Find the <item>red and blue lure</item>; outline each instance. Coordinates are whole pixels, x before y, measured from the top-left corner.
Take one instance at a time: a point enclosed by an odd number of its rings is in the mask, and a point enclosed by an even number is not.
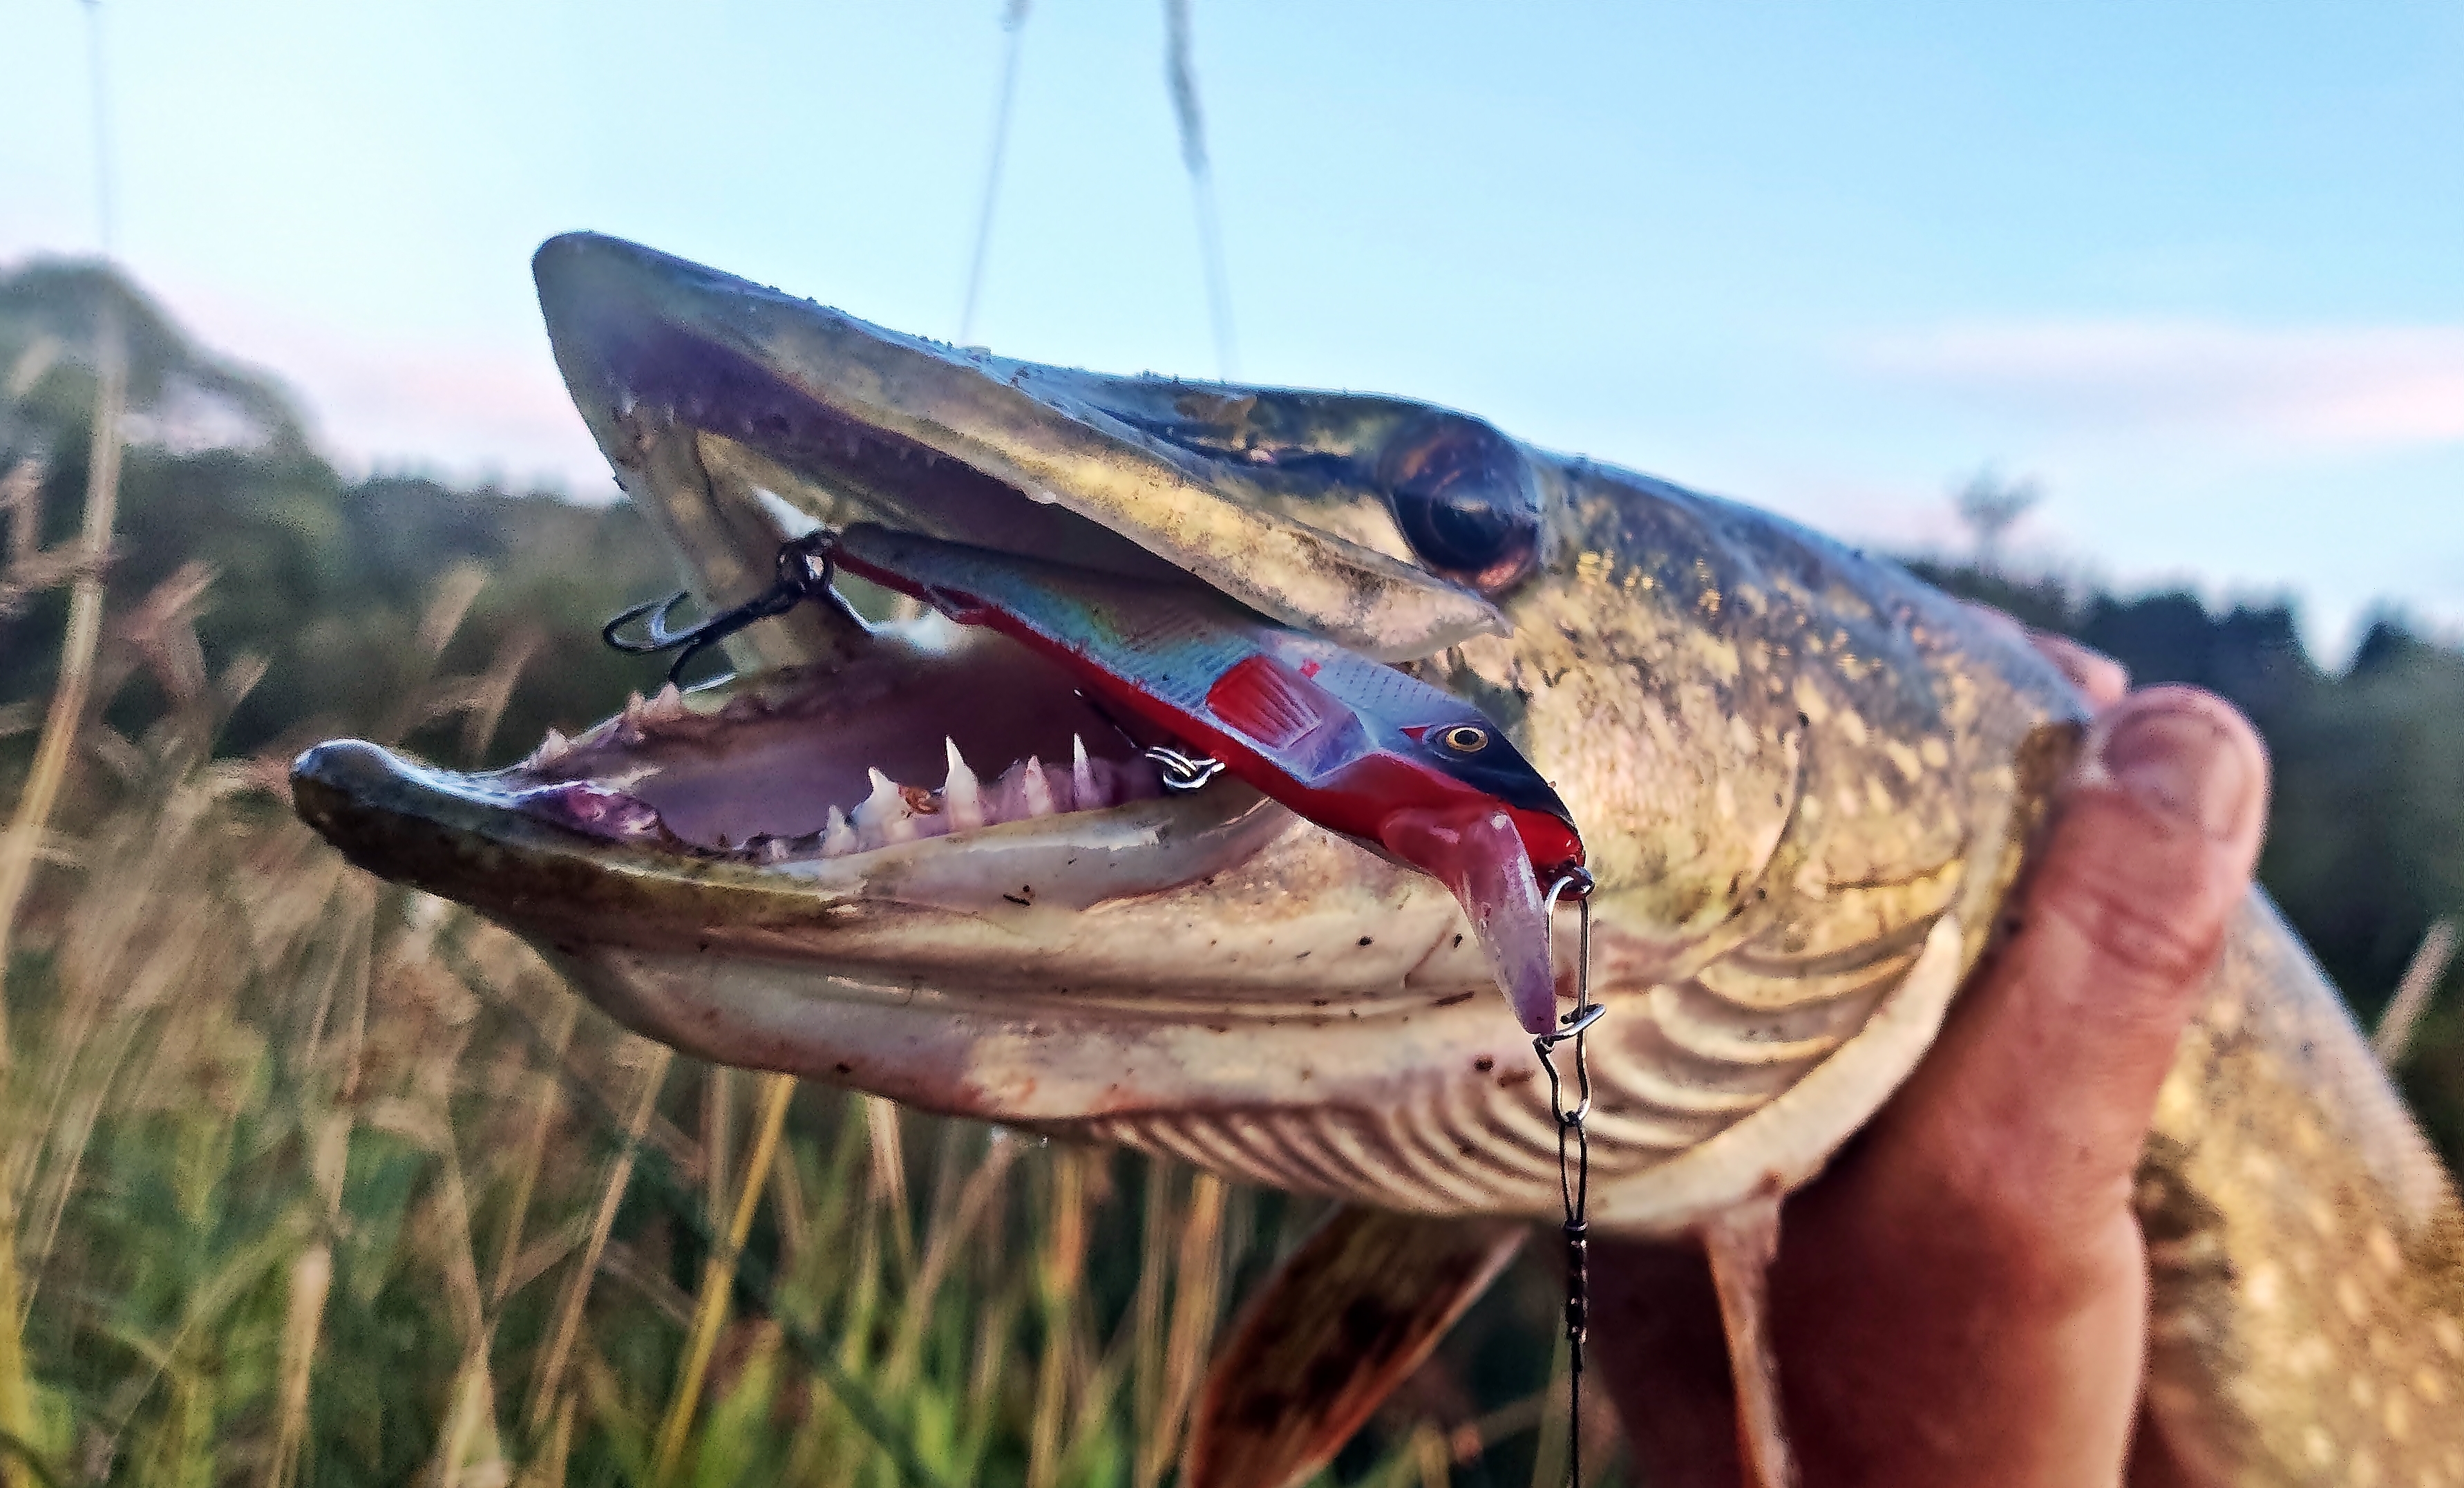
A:
[[[1583,844],[1565,805],[1490,720],[1462,700],[1407,674],[1258,614],[1211,589],[1142,583],[860,523],[821,538],[820,559],[925,603],[960,624],[996,629],[1065,666],[1090,696],[1219,762],[1225,771],[1314,823],[1374,845],[1443,881],[1462,904],[1520,1022],[1533,1035],[1560,1034],[1545,884],[1582,881]]]

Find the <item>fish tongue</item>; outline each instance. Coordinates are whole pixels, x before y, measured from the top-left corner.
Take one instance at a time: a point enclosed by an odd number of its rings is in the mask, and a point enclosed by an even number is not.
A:
[[[1405,810],[1390,814],[1381,825],[1380,839],[1391,853],[1442,880],[1461,903],[1498,981],[1525,1030],[1536,1035],[1554,1032],[1556,998],[1549,924],[1540,887],[1525,845],[1507,813],[1490,804]]]

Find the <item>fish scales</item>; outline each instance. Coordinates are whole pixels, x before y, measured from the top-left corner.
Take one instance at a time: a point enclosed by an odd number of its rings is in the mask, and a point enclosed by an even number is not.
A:
[[[2162,1094],[2134,1199],[2149,1239],[2152,1297],[2148,1399],[2179,1448],[2228,1481],[2464,1485],[2464,1220],[2445,1173],[2394,1096],[2336,995],[2262,896],[2241,910],[2208,992]],[[2233,1477],[2234,1463],[2276,1463],[2272,1477]]]
[[[715,607],[747,599],[789,530],[776,511],[981,544],[987,588],[1056,561],[1189,594],[1193,581],[1317,645],[1400,664],[1500,726],[1582,825],[1597,922],[1594,1232],[1690,1233],[1813,1176],[1924,1056],[1963,979],[1991,944],[2081,737],[2084,705],[2015,628],[1949,600],[1895,566],[1749,508],[1514,441],[1477,418],[1404,399],[1109,376],[935,345],[632,245],[579,233],[542,248],[537,273],[560,367],[591,432]],[[1554,1126],[1528,1041],[1497,1007],[1452,900],[1427,877],[1225,788],[841,853],[793,848],[778,862],[675,837],[716,766],[794,756],[861,795],[864,774],[812,741],[883,737],[893,702],[914,696],[923,754],[1035,663],[1017,652],[936,650],[811,606],[781,635],[732,641],[747,675],[678,701],[690,726],[629,714],[504,773],[463,777],[348,743],[310,751],[294,774],[301,811],[363,866],[473,904],[531,937],[598,1002],[641,1031],[707,1056],[839,1082],[940,1111],[1163,1152],[1219,1171],[1394,1210],[1350,1233],[1380,1237],[1391,1265],[1277,1277],[1252,1357],[1279,1357],[1272,1299],[1323,1314],[1367,1284],[1394,1337],[1422,1340],[1495,1253],[1483,1224],[1555,1215]],[[2261,895],[2252,895],[2165,1084],[2133,1197],[2150,1244],[2149,1421],[2199,1480],[2237,1488],[2464,1488],[2464,1211],[2334,990]],[[1331,1416],[1261,1456],[1233,1380],[1210,1388],[1209,1459],[1305,1475],[1350,1429]],[[1193,663],[1161,685],[1184,711],[1235,655],[1164,607],[1117,629]],[[576,781],[670,835],[592,836],[523,806]]]

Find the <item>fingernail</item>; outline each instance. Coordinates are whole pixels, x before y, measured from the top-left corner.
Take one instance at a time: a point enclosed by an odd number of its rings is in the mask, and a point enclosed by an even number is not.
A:
[[[2221,722],[2197,709],[2168,703],[2125,707],[2108,720],[2098,757],[2112,783],[2151,810],[2196,827],[2212,839],[2234,837],[2246,826],[2257,783],[2234,737]]]

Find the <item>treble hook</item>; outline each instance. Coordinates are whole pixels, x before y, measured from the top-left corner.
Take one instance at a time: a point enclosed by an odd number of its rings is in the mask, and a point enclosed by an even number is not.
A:
[[[828,593],[833,570],[831,556],[838,534],[825,528],[781,544],[772,585],[750,598],[680,630],[670,630],[668,622],[675,608],[689,597],[684,590],[627,608],[602,626],[602,639],[609,648],[630,655],[651,655],[682,648],[668,671],[668,681],[678,682],[691,662],[702,652],[760,620],[786,613],[800,604]],[[637,620],[645,621],[643,638],[627,638],[619,633]]]

